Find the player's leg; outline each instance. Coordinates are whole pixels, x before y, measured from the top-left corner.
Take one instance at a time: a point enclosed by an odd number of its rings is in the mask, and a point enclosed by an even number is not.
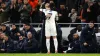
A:
[[[58,51],[58,44],[57,37],[55,36],[53,36],[54,44],[55,49],[55,53],[59,52]]]
[[[46,25],[45,30],[46,41],[47,53],[50,53],[50,31],[48,25],[47,27]]]
[[[46,41],[47,53],[50,53],[50,37],[46,37]]]

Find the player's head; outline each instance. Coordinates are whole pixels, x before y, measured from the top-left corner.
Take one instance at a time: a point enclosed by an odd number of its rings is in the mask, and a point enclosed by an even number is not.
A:
[[[50,8],[50,4],[48,3],[46,3],[45,6],[45,8]]]

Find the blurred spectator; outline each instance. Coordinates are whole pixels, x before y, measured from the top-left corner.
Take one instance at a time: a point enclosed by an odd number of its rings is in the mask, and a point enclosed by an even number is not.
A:
[[[11,27],[12,28],[11,31],[11,39],[17,41],[19,40],[19,36],[22,35],[19,29],[16,25],[13,24]]]
[[[81,52],[84,53],[93,53],[97,52],[97,42],[95,33],[94,28],[94,24],[90,22],[88,26],[82,30],[81,37],[80,35],[81,48]]]
[[[33,37],[37,40],[38,39],[37,34],[37,33],[33,27],[28,23],[24,23],[23,26],[24,27],[23,30],[24,36],[27,37],[27,33],[30,32],[31,32]]]
[[[70,19],[68,17],[68,13],[69,13],[67,8],[66,8],[64,4],[61,4],[60,7],[59,12],[58,10],[59,16],[59,21],[57,22],[62,23],[70,23]]]
[[[55,4],[53,0],[51,0],[49,1],[51,10],[56,10]]]
[[[1,45],[2,46],[1,49],[2,52],[12,53],[14,49],[13,50],[14,47],[13,42],[9,37],[5,36],[4,35],[3,42]]]
[[[41,11],[39,11],[39,8],[36,8],[32,9],[31,19],[32,17],[32,23],[42,23],[45,19],[45,14]]]
[[[10,33],[11,35],[10,28],[5,25],[1,25],[1,31],[6,35],[10,37],[11,36]]]
[[[24,53],[25,52],[24,48],[25,42],[24,44],[25,40],[24,36],[21,36],[20,34],[19,39],[17,46],[17,52],[20,53]]]
[[[30,24],[30,20],[31,8],[30,3],[29,5],[28,0],[24,0],[24,4],[23,5],[19,11],[21,14],[20,13],[21,17],[21,21],[22,23],[29,22]]]
[[[9,7],[10,7],[9,13],[10,15],[10,22],[13,23],[18,23],[20,19],[20,13],[18,12],[19,8],[18,9],[17,1],[15,0],[11,0],[11,3]]]
[[[8,20],[8,16],[9,14],[8,13],[9,9],[6,4],[7,3],[3,2],[1,3],[0,12],[0,23],[4,22]]]
[[[76,33],[74,34],[73,35],[73,41],[70,43],[69,44],[68,51],[66,52],[71,53],[80,53],[81,50],[80,47],[79,35]]]
[[[81,25],[77,25],[76,28],[75,28],[71,30],[69,36],[68,34],[68,38],[69,42],[73,42],[73,34],[77,33],[80,37],[80,34],[82,29]]]
[[[75,23],[77,17],[77,13],[75,9],[74,8],[71,10],[71,14],[70,12],[68,16],[71,20],[71,23]]]
[[[29,3],[33,9],[37,7],[36,6],[38,5],[38,0],[28,0]]]
[[[27,37],[24,44],[24,49],[25,47],[26,52],[31,53],[37,53],[38,51],[38,43],[36,39],[34,37],[31,32],[28,32],[27,35]]]

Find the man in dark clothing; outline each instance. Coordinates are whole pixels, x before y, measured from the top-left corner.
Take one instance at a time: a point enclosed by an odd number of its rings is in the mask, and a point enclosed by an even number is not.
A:
[[[11,33],[11,39],[17,41],[19,40],[19,35],[22,35],[19,29],[16,25],[13,24],[12,26]]]
[[[18,9],[19,9],[17,3],[16,4],[17,1],[16,0],[12,0],[11,2],[11,6],[10,4],[9,8],[10,20],[11,23],[18,23],[20,19],[20,12],[19,14]]]
[[[97,45],[96,37],[94,29],[94,24],[92,23],[90,23],[88,27],[84,28],[81,33],[80,39],[81,45],[81,52],[84,53],[95,53],[97,50],[96,51]]]
[[[81,25],[77,25],[77,27],[71,30],[69,36],[68,34],[68,38],[69,42],[73,42],[73,34],[80,32],[81,32],[82,28]]]
[[[31,32],[28,32],[27,35],[27,37],[24,44],[24,50],[25,48],[26,52],[31,53],[37,53],[38,51],[38,43],[36,39],[34,37]]]
[[[4,39],[2,44],[1,45],[1,51],[3,52],[12,53],[13,51],[13,47],[14,49],[13,45],[14,47],[13,42],[10,38],[9,38],[6,36],[4,36]]]
[[[30,17],[31,7],[29,3],[28,5],[28,0],[24,0],[24,4],[23,5],[19,10],[19,11],[21,14],[20,13],[21,17],[21,21],[22,23],[29,22],[30,22]]]
[[[59,21],[57,22],[62,23],[70,23],[70,19],[68,17],[68,10],[66,9],[64,4],[61,4],[60,6],[60,10],[58,11],[59,15]]]
[[[24,48],[25,42],[24,44],[25,40],[23,36],[19,36],[19,40],[17,46],[17,52],[20,53],[24,53],[25,52]]]
[[[24,27],[23,30],[24,36],[27,37],[27,33],[30,32],[31,32],[35,39],[38,40],[37,33],[33,27],[28,23],[24,23],[23,26]]]
[[[7,6],[5,2],[3,2],[1,3],[0,12],[0,23],[7,21],[9,16],[8,12],[9,8]]]
[[[70,44],[69,42],[69,48],[67,49],[70,49],[66,52],[71,53],[80,53],[80,49],[81,51],[80,46],[79,36],[76,32],[74,35],[73,33],[73,40]]]
[[[43,12],[39,11],[39,8],[36,8],[32,9],[32,15],[31,13],[32,22],[35,23],[42,23],[45,18],[45,14]]]
[[[6,35],[10,37],[11,35],[10,28],[5,25],[1,25],[1,31],[6,34]]]

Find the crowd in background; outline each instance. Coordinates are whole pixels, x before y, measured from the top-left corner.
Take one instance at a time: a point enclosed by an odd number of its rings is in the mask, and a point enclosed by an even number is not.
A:
[[[6,21],[9,20],[10,20],[11,23],[17,23],[21,22],[22,23],[26,21],[32,23],[42,23],[45,17],[41,11],[39,11],[39,9],[44,8],[45,8],[45,4],[47,3],[51,3],[50,4],[51,9],[57,11],[59,16],[58,15],[59,19],[57,22],[60,23],[79,23],[84,22],[89,23],[87,22],[94,21],[96,23],[98,22],[99,24],[100,6],[100,1],[98,0],[39,0],[39,3],[38,0],[0,0],[0,17],[1,23]]]

